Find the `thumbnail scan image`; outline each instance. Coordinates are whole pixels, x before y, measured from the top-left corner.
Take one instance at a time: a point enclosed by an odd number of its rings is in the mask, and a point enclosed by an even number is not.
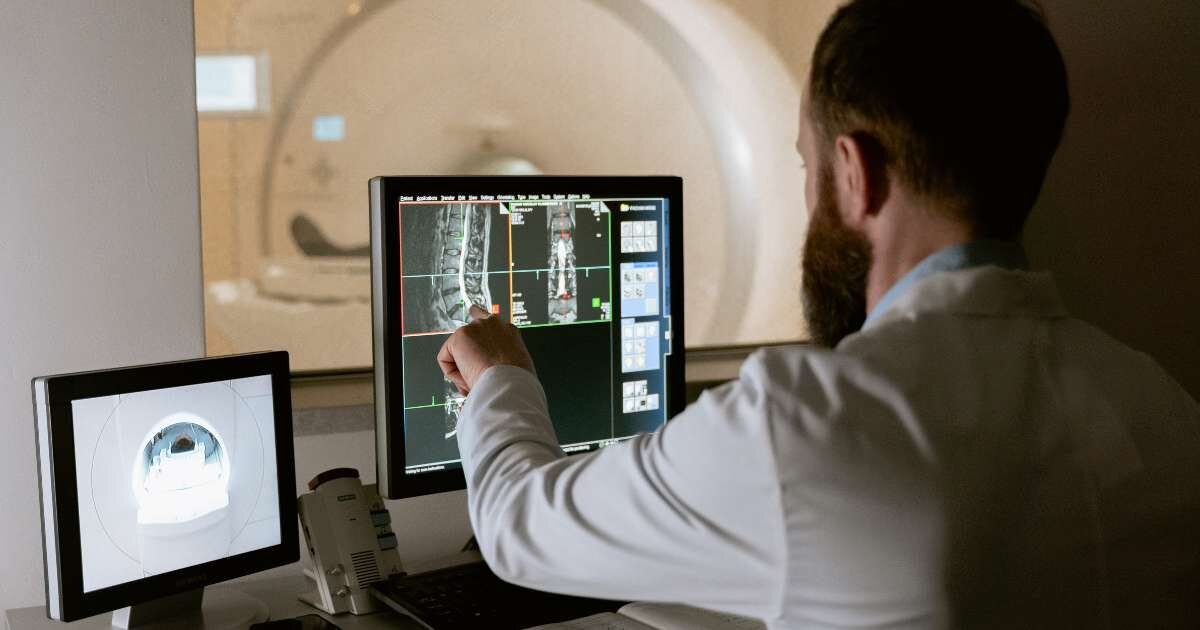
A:
[[[281,538],[271,381],[269,375],[72,401],[84,591],[94,590],[278,544]]]

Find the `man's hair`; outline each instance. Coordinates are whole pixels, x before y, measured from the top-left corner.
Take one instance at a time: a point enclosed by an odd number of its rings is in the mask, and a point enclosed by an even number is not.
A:
[[[977,237],[1017,238],[1038,196],[1051,159],[1060,142],[1069,106],[1065,64],[1039,8],[1017,0],[853,0],[839,9],[824,30],[813,54],[809,91],[811,116],[824,154],[829,155],[834,138],[845,134],[868,140],[881,155],[889,174],[916,192],[961,208]]]

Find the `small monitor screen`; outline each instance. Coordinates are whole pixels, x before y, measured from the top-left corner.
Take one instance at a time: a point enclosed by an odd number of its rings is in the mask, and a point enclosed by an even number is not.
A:
[[[83,590],[87,592],[279,544],[281,528],[272,379],[266,375],[75,400],[71,401],[73,424]]]
[[[399,243],[398,271],[400,299],[405,475],[416,475],[462,467],[455,434],[465,399],[442,374],[435,357],[449,334],[469,321],[469,306],[477,304],[518,327],[533,357],[560,444],[566,453],[592,450],[659,428],[667,419],[667,357],[672,348],[668,197],[594,197],[586,189],[559,195],[514,195],[498,189],[495,194],[401,195],[391,211],[398,213]]]

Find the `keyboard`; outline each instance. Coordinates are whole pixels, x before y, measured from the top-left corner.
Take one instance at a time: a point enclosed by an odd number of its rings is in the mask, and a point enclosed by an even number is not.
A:
[[[515,630],[543,624],[565,621],[602,612],[612,612],[626,603],[553,594],[520,587],[501,581],[482,561],[413,575],[396,576],[372,585],[372,594],[394,610],[412,617],[431,630],[479,629]]]

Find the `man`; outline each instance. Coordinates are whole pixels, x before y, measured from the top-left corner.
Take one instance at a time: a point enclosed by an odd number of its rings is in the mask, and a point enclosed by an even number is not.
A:
[[[1199,618],[1200,407],[1152,361],[1066,314],[1050,276],[1027,271],[1018,239],[1061,136],[1068,105],[1063,59],[1038,12],[1014,0],[854,0],[836,13],[818,41],[801,113],[798,148],[808,167],[806,199],[813,210],[803,256],[805,311],[814,345],[764,350],[748,359],[738,380],[708,393],[659,431],[574,459],[559,450],[533,366],[515,328],[486,316],[452,334],[439,356],[443,371],[469,394],[458,426],[473,526],[485,557],[500,576],[526,586],[601,597],[681,602],[759,617],[774,627],[1190,627]]]

